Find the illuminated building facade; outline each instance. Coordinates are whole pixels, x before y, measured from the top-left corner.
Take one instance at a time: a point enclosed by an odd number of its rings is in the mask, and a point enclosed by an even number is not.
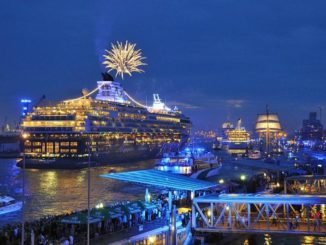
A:
[[[317,113],[315,112],[310,112],[309,115],[309,119],[303,120],[303,123],[302,128],[300,132],[301,139],[304,140],[312,140],[314,141],[323,139],[323,125],[322,125],[320,120],[318,119],[317,118]]]
[[[89,93],[85,92],[83,96],[76,99],[66,100],[50,106],[48,105],[35,106],[21,123],[24,153],[27,157],[26,166],[36,168],[45,166],[49,168],[74,168],[87,161],[90,152],[92,164],[103,164],[150,158],[166,151],[176,150],[181,147],[188,141],[191,125],[189,118],[185,116],[178,110],[169,109],[155,94],[153,106],[147,107],[135,100],[122,88],[118,82],[113,82],[110,77],[104,76],[104,81],[98,82],[97,88]],[[94,99],[90,95],[97,93]]]

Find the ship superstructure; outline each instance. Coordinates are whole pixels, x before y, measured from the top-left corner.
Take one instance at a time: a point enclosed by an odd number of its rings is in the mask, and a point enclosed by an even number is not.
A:
[[[248,149],[248,145],[250,140],[250,135],[246,130],[245,128],[241,126],[241,119],[238,119],[236,128],[228,131],[227,133],[228,151],[230,154],[237,155],[245,155]]]
[[[191,125],[189,118],[185,116],[178,109],[171,109],[162,102],[157,94],[155,94],[153,106],[147,107],[134,99],[121,87],[120,83],[112,81],[111,76],[105,75],[103,81],[97,82],[97,88],[90,92],[84,91],[83,96],[75,99],[66,100],[52,105],[42,104],[36,105],[21,123],[24,150],[27,166],[35,168],[69,168],[84,167],[89,155],[93,165],[97,165],[141,159],[152,158],[163,152],[177,150],[188,141]]]
[[[228,142],[236,144],[247,143],[249,143],[250,138],[250,134],[247,132],[245,128],[241,126],[241,119],[238,119],[237,123],[237,127],[234,129],[227,131],[227,138]]]

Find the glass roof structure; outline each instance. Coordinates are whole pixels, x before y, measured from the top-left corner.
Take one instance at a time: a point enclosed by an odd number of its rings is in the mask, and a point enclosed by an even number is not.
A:
[[[195,198],[195,202],[206,203],[212,203],[210,202],[219,203],[249,203],[253,204],[253,203],[257,204],[266,203],[274,204],[278,203],[283,204],[299,204],[297,205],[306,204],[326,204],[326,195],[289,195],[267,194],[223,194],[219,195],[211,195],[203,196]]]
[[[184,176],[167,172],[156,170],[140,170],[138,171],[133,171],[117,173],[113,173],[100,175],[101,177],[106,178],[130,182],[167,188],[175,190],[195,191],[200,190],[216,187],[219,185],[212,182],[204,181]]]

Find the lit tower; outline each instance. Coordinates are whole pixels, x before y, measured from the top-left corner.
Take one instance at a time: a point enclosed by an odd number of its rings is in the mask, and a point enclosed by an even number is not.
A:
[[[266,113],[264,114],[258,114],[257,117],[255,129],[258,134],[260,139],[265,139],[266,148],[265,150],[267,153],[270,152],[270,147],[271,141],[277,139],[280,132],[282,131],[278,115],[275,113],[270,113],[267,105],[266,107]]]
[[[25,117],[30,109],[31,101],[30,99],[21,99],[22,112],[21,116],[24,117]]]

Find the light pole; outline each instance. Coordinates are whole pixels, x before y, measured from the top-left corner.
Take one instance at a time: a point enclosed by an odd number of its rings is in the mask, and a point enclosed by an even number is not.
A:
[[[21,241],[21,245],[24,245],[25,235],[25,154],[23,151],[23,163],[22,180],[23,184],[22,185],[22,196],[22,226]]]
[[[89,140],[88,149],[88,169],[87,173],[88,181],[88,206],[87,211],[88,209],[87,216],[87,245],[91,244],[90,243],[90,226],[89,222],[90,218],[90,173],[91,155],[91,145],[90,147],[91,140]]]
[[[28,138],[29,135],[27,133],[23,133],[22,135],[23,139],[23,163],[22,170],[23,168],[22,175],[22,224],[21,241],[21,245],[24,245],[25,237],[25,170],[26,164],[25,166],[26,161],[25,146],[26,142],[28,142],[27,138]]]
[[[247,192],[247,188],[245,184],[246,182],[246,175],[242,174],[240,177],[241,182],[242,181],[245,192]]]

